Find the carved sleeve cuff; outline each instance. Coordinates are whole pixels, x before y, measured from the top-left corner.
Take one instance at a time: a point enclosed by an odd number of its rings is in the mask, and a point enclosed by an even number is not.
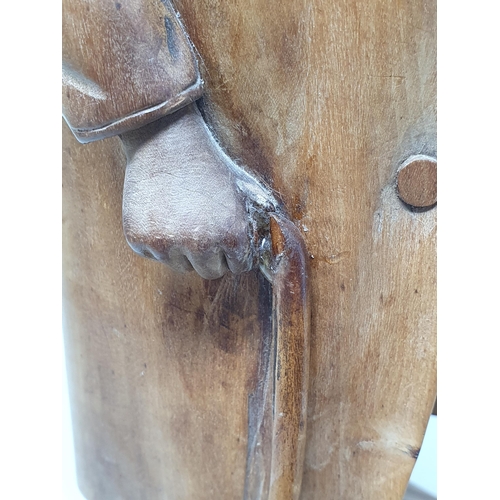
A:
[[[108,0],[63,0],[63,83],[62,88],[63,116],[78,140],[84,143],[105,138],[138,128],[175,111],[200,97],[204,89],[193,48],[174,10],[167,0],[131,0],[122,3]]]

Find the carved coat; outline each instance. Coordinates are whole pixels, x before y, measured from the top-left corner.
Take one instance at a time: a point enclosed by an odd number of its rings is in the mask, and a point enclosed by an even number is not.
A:
[[[140,127],[173,112],[200,97],[203,89],[195,55],[186,34],[170,4],[158,1],[136,0],[121,3],[107,0],[63,0],[63,83],[62,87],[63,115],[71,129],[80,142],[89,142],[111,136]]]

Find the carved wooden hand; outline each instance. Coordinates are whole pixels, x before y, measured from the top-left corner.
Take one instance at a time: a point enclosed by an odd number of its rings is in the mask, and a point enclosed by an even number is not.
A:
[[[127,154],[128,164],[124,190],[123,215],[125,235],[131,247],[141,255],[157,259],[179,271],[195,270],[203,277],[209,279],[220,278],[228,269],[237,274],[249,270],[257,264],[258,225],[267,224],[261,220],[262,213],[274,208],[276,204],[270,192],[233,163],[222,151],[210,133],[195,105],[189,103],[202,95],[202,83],[194,50],[169,1],[134,0],[125,4],[93,0],[89,2],[63,1],[63,114],[77,139],[82,142],[89,142],[120,134]],[[102,36],[100,43],[95,43],[95,34]]]
[[[126,239],[133,250],[141,255],[158,260],[181,272],[195,269],[204,279],[220,278],[227,270],[237,273],[248,271],[258,263],[258,224],[266,226],[266,212],[275,209],[277,204],[270,192],[230,160],[216,143],[195,105],[190,106],[142,128],[121,135],[127,157],[127,165],[123,201],[123,222]]]
[[[276,345],[270,459],[270,470],[257,481],[259,493],[251,499],[290,500],[299,498],[304,457],[308,384],[309,336],[309,309],[307,289],[307,264],[305,248],[299,230],[282,214],[270,191],[232,162],[222,151],[213,138],[194,104],[185,109],[140,129],[121,135],[127,158],[127,164],[123,200],[123,224],[128,243],[137,253],[164,263],[179,271],[195,270],[204,278],[211,279],[221,277],[228,269],[235,273],[245,272],[258,264],[273,286],[275,315],[273,327]]]
[[[275,357],[273,396],[271,440],[267,455],[268,470],[253,480],[256,490],[248,493],[248,499],[296,500],[300,493],[304,456],[308,384],[309,318],[305,248],[298,230],[284,215],[270,190],[228,158],[212,135],[193,101],[201,95],[201,82],[193,49],[170,4],[135,0],[131,4],[65,1],[63,84],[64,116],[79,142],[88,142],[119,134],[127,157],[127,165],[123,194],[123,224],[125,236],[132,249],[142,256],[154,259],[182,272],[195,270],[205,279],[219,278],[228,271],[241,273],[259,266],[273,286]],[[106,33],[101,46],[92,43],[91,33]],[[249,448],[248,461],[252,462],[254,456]]]

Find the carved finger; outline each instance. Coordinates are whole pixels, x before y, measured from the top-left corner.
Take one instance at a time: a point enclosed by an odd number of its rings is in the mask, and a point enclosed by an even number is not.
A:
[[[168,259],[164,258],[158,258],[159,261],[167,265],[174,270],[183,273],[190,272],[194,269],[191,263],[187,257],[178,249],[171,249],[168,255]]]
[[[212,279],[216,279],[221,277],[229,270],[225,255],[220,249],[216,249],[201,253],[194,254],[190,253],[186,254],[192,266],[195,270],[202,278],[211,280]]]
[[[231,251],[226,250],[224,253],[228,267],[231,272],[235,274],[240,274],[251,270],[253,265],[252,256],[250,250],[243,257],[241,251],[237,252]]]

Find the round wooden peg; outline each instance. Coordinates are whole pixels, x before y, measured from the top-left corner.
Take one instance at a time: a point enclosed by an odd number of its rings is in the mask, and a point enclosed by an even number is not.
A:
[[[413,207],[420,209],[432,208],[437,202],[437,159],[422,155],[417,155],[409,158],[401,165],[397,175],[397,189],[398,195],[403,202]]]

